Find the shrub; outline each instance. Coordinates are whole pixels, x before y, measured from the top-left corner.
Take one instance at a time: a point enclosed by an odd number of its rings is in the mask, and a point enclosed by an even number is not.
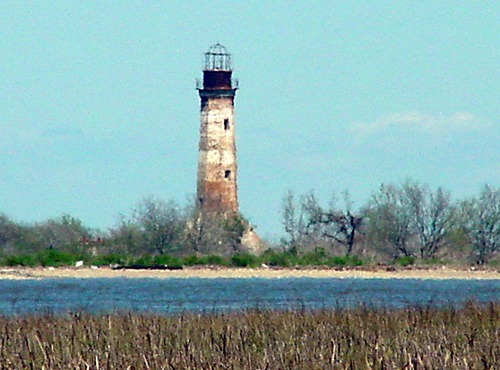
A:
[[[141,257],[132,262],[131,265],[134,265],[140,267],[145,267],[152,266],[153,264],[153,259],[151,255],[145,255]]]
[[[235,254],[231,259],[231,265],[235,266],[236,267],[257,267],[258,265],[258,261],[257,257],[251,254]]]
[[[315,250],[311,252],[309,252],[303,255],[300,260],[300,264],[305,265],[312,265],[317,266],[326,264],[327,259],[325,250],[322,248],[315,248]]]
[[[499,269],[500,267],[500,258],[494,258],[496,259],[491,259],[488,263],[488,265],[489,267]]]
[[[201,261],[203,265],[213,265],[226,266],[228,265],[228,261],[223,258],[223,257],[216,255],[209,255],[202,258]]]
[[[297,257],[287,252],[280,252],[282,253],[271,251],[267,251],[262,257],[262,261],[266,264],[272,266],[289,267],[297,263]]]
[[[15,255],[13,256],[9,256],[2,259],[1,264],[4,266],[16,266],[33,267],[38,263],[32,255]]]
[[[363,260],[362,260],[357,256],[346,256],[347,261],[346,262],[348,266],[361,266],[364,264]]]
[[[174,268],[181,268],[183,264],[182,265],[182,261],[179,258],[173,257],[167,254],[160,254],[162,255],[158,255],[153,258],[152,263],[154,265],[161,265]]]
[[[183,265],[188,266],[202,265],[202,260],[197,256],[195,255],[192,255],[184,257],[182,261]]]
[[[446,263],[441,259],[437,257],[430,257],[432,258],[423,259],[421,262],[422,264],[433,265],[442,265]]]
[[[48,267],[57,267],[71,265],[75,264],[76,261],[83,259],[82,256],[68,253],[60,251],[56,249],[50,249],[37,253],[36,258],[41,266]]]
[[[394,264],[404,267],[406,266],[413,265],[415,262],[415,257],[411,256],[405,256],[397,258],[394,260]]]
[[[93,257],[90,261],[91,264],[98,266],[103,266],[115,264],[122,265],[127,263],[127,257],[123,255],[115,254],[107,254],[105,255],[101,255]]]
[[[344,257],[339,256],[329,257],[327,264],[330,266],[345,266],[346,262]]]
[[[346,266],[359,266],[363,265],[363,261],[356,256],[333,256],[335,257],[330,257],[327,262],[327,265],[332,266],[337,266],[341,267]]]

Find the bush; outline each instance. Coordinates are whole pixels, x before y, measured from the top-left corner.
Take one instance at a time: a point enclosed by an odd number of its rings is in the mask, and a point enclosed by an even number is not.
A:
[[[423,259],[421,262],[422,264],[427,265],[442,265],[446,263],[441,259],[437,257],[430,257],[432,258]]]
[[[289,267],[296,263],[297,257],[287,252],[282,252],[282,253],[271,251],[266,251],[262,257],[262,262],[270,266]]]
[[[211,255],[200,257],[199,257],[195,255],[191,255],[186,257],[182,260],[182,264],[186,266],[205,265],[213,265],[226,266],[230,263],[222,257],[218,255]]]
[[[60,251],[56,249],[50,249],[40,252],[35,256],[41,266],[48,267],[58,267],[66,265],[74,265],[76,261],[83,259],[82,256],[68,253]]]
[[[153,259],[153,264],[156,265],[162,265],[170,267],[177,267],[181,268],[183,264],[182,265],[182,261],[178,258],[173,257],[167,254],[163,254],[161,255],[155,256]]]
[[[271,266],[289,267],[298,265],[305,266],[320,266],[324,265],[331,266],[360,266],[365,263],[356,256],[338,256],[328,257],[326,251],[322,248],[316,248],[315,250],[304,254],[305,255],[299,256],[289,251],[285,252],[277,252],[272,250],[268,250],[260,257],[262,262]]]
[[[9,256],[2,259],[1,264],[4,266],[16,266],[33,267],[37,265],[37,261],[35,259],[32,255],[16,255],[14,256]]]
[[[326,254],[325,250],[322,248],[315,248],[315,250],[311,252],[309,252],[303,255],[300,260],[300,264],[303,265],[309,265],[316,266],[325,265],[327,261]]]
[[[363,265],[363,261],[361,260],[356,256],[333,256],[335,257],[330,257],[327,262],[327,265],[332,266],[337,266],[341,267],[346,266],[359,266]]]
[[[191,266],[200,265],[204,263],[202,261],[198,256],[194,255],[189,255],[191,256],[184,257],[182,263],[183,265],[187,266]]]
[[[93,257],[90,261],[91,264],[98,266],[103,266],[116,264],[121,265],[123,265],[127,263],[127,257],[122,255],[116,254],[109,254],[105,255],[102,255]]]
[[[33,267],[37,266],[52,267],[56,267],[74,265],[76,261],[85,259],[85,256],[60,251],[56,249],[49,249],[33,254],[28,254],[8,256],[2,260],[1,264],[5,266],[18,266]]]
[[[397,258],[394,260],[394,264],[404,267],[411,265],[414,265],[415,261],[415,257],[411,256],[405,256]]]
[[[145,255],[141,257],[132,262],[131,265],[137,266],[140,267],[145,267],[152,266],[153,264],[153,259],[151,255]]]
[[[348,266],[362,266],[364,263],[363,259],[362,261],[358,256],[346,256],[347,261],[346,262]]]
[[[499,269],[500,267],[500,258],[494,258],[496,259],[491,259],[488,263],[488,265],[489,267]]]
[[[201,260],[203,265],[211,265],[226,266],[229,264],[227,260],[226,261],[223,257],[216,255],[210,255],[203,257]]]
[[[231,259],[231,265],[235,266],[236,267],[257,267],[259,263],[257,257],[251,254],[235,254]]]

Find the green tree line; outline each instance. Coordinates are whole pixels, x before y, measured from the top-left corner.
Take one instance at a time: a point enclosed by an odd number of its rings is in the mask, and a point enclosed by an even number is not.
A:
[[[255,266],[262,263],[283,266],[305,265],[358,265],[363,261],[412,263],[416,261],[431,262],[450,261],[471,264],[498,264],[498,253],[500,242],[500,189],[485,185],[478,194],[467,199],[453,200],[449,191],[440,188],[434,189],[416,181],[408,180],[399,184],[382,184],[364,205],[355,208],[347,191],[339,199],[333,196],[326,205],[321,203],[312,191],[298,196],[289,191],[284,195],[280,211],[284,234],[279,242],[267,243],[269,250],[260,256],[251,256],[241,244],[247,221],[240,217],[225,219],[199,218],[192,203],[182,207],[174,201],[166,201],[153,197],[143,198],[129,214],[120,216],[118,223],[105,232],[88,228],[77,218],[67,215],[32,224],[14,222],[6,214],[0,214],[0,262],[10,265],[44,265],[71,264],[80,259],[92,264],[165,264],[176,265],[211,264],[242,266]]]

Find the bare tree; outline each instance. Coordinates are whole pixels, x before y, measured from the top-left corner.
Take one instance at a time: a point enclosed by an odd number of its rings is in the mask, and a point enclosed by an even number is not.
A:
[[[486,263],[497,254],[500,248],[500,188],[495,188],[485,185],[478,196],[465,201],[461,204],[463,225],[469,237],[477,263],[482,264]]]
[[[142,233],[144,252],[163,254],[175,250],[178,246],[178,242],[185,227],[185,221],[181,216],[181,212],[179,206],[173,201],[166,201],[153,197],[146,197],[137,206],[133,215],[133,219],[139,226]]]
[[[356,237],[360,232],[364,217],[356,214],[352,211],[352,202],[347,191],[343,194],[344,202],[344,206],[340,208],[337,204],[336,197],[332,197],[329,207],[325,209],[318,204],[314,197],[306,198],[305,206],[308,211],[308,226],[315,228],[315,232],[320,234],[323,238],[329,239],[345,247],[345,254],[349,255],[352,253]]]
[[[134,220],[126,216],[121,215],[117,226],[109,230],[108,245],[108,252],[117,253],[122,253],[136,255],[144,254],[143,245],[143,232],[139,224]]]
[[[242,251],[242,238],[245,231],[249,224],[241,215],[223,215],[215,213],[195,213],[188,223],[184,240],[185,251],[200,254],[232,255]]]
[[[356,240],[356,236],[360,233],[363,225],[365,216],[359,213],[356,215],[352,209],[353,203],[349,195],[348,191],[343,192],[344,206],[340,208],[335,206],[335,198],[332,199],[331,206],[326,215],[335,226],[334,232],[331,236],[339,243],[346,247],[346,255],[351,255]]]
[[[419,238],[419,253],[421,258],[428,258],[434,256],[447,242],[446,236],[450,231],[452,226],[453,214],[454,209],[451,205],[450,194],[439,187],[433,194],[428,187],[414,182],[406,182],[403,186],[403,194],[409,201],[413,218],[413,224]]]
[[[386,185],[382,184],[378,192],[373,195],[368,205],[367,211],[369,222],[369,238],[373,243],[377,243],[383,247],[388,247],[392,249],[392,256],[397,257],[398,255],[409,256],[414,256],[415,252],[411,245],[412,229],[412,217],[408,201],[399,188],[393,185]]]
[[[19,242],[19,251],[28,252],[34,252],[49,248],[53,248],[73,252],[82,252],[84,247],[81,243],[82,239],[88,239],[92,238],[92,234],[91,230],[85,227],[79,219],[66,214],[58,218],[52,218],[46,221],[32,225],[22,227],[22,235]]]
[[[8,218],[5,214],[0,214],[0,251],[4,253],[11,253],[15,251],[16,246],[19,242],[22,232],[22,228],[14,222]]]
[[[215,212],[201,212],[196,205],[196,200],[189,199],[183,213],[186,220],[186,226],[183,235],[182,244],[184,253],[193,253],[203,255],[212,254],[229,256],[243,251],[242,240],[244,233],[250,226],[249,222],[240,214],[227,214]]]
[[[284,240],[285,244],[291,247],[296,246],[297,241],[299,237],[299,227],[297,217],[297,206],[295,200],[294,193],[289,189],[285,194],[282,200],[281,215],[281,221],[288,238]]]
[[[370,236],[376,240],[384,241],[393,248],[394,258],[398,255],[411,256],[418,256],[422,258],[428,258],[434,256],[447,242],[446,234],[450,231],[453,217],[453,210],[450,199],[450,193],[438,188],[434,194],[427,186],[408,180],[400,186],[391,185],[382,185],[378,193],[372,196],[368,209],[370,224]]]
[[[351,255],[356,238],[360,230],[362,223],[363,217],[355,214],[352,210],[352,203],[347,192],[345,192],[344,199],[344,207],[337,206],[335,197],[332,197],[329,207],[322,207],[313,191],[301,196],[300,211],[297,215],[297,207],[294,201],[293,193],[289,192],[285,195],[283,203],[282,215],[283,224],[288,235],[290,244],[296,248],[301,244],[304,246],[312,246],[316,247],[322,244],[326,244],[332,247],[340,245],[344,247],[346,255]]]
[[[325,212],[323,208],[320,204],[313,191],[311,191],[300,197],[301,202],[300,215],[298,218],[299,224],[298,228],[300,237],[299,238],[301,244],[316,247],[320,244],[326,243],[333,247],[331,239],[327,230],[330,225],[325,222],[324,217]]]

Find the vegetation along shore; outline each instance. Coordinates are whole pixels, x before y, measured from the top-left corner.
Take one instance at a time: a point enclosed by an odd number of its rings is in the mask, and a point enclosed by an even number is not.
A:
[[[43,314],[25,317],[0,317],[2,332],[0,347],[0,367],[13,369],[206,369],[493,369],[500,361],[500,305],[496,303],[481,304],[467,303],[461,308],[443,308],[417,307],[393,310],[366,308],[309,311],[303,310],[273,312],[253,310],[236,313],[193,314],[187,313],[176,316],[143,315],[130,313],[105,315],[92,315],[81,313],[54,316]]]
[[[284,232],[279,241],[252,240],[252,245],[259,245],[255,250],[246,249],[246,233],[249,223],[241,214],[223,218],[197,217],[196,208],[192,203],[182,207],[175,202],[149,197],[139,202],[129,215],[120,217],[118,224],[104,231],[88,228],[77,218],[67,215],[34,224],[19,223],[0,213],[0,266],[21,268],[79,266],[138,268],[176,269],[209,266],[238,268],[245,267],[346,269],[350,268],[379,269],[427,266],[432,270],[436,267],[450,269],[470,268],[498,270],[500,265],[500,189],[485,185],[479,194],[468,199],[454,200],[446,190],[439,188],[434,190],[416,181],[408,180],[400,184],[383,184],[365,204],[355,208],[347,192],[340,199],[333,197],[326,206],[311,192],[298,196],[291,192],[284,194],[280,215]],[[271,269],[267,274],[277,273]]]

